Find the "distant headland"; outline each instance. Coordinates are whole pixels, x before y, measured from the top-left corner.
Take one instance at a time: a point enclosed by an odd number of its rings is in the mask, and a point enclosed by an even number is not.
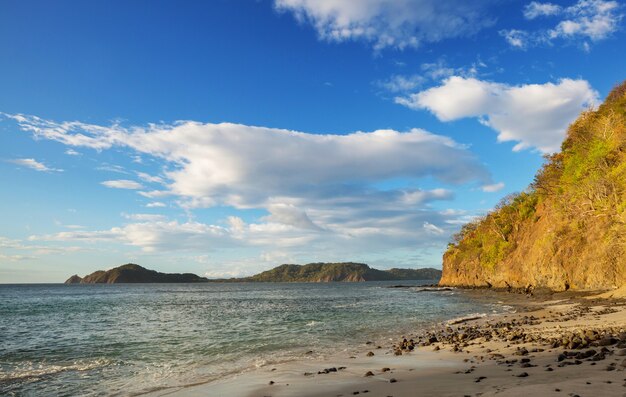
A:
[[[285,264],[249,277],[224,279],[209,279],[190,273],[162,273],[134,264],[126,264],[106,271],[100,270],[83,277],[75,275],[66,280],[64,284],[103,284],[126,283],[188,283],[211,282],[352,282],[406,280],[439,280],[442,271],[433,268],[411,269],[398,269],[380,270],[374,269],[362,263],[343,262],[345,263],[312,263],[304,265]]]

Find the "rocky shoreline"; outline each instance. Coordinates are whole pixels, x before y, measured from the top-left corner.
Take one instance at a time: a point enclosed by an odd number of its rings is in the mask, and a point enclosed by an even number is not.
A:
[[[340,397],[358,395],[392,397],[413,396],[528,396],[529,392],[541,396],[626,396],[626,300],[601,300],[577,295],[557,294],[544,298],[530,297],[516,308],[516,313],[460,319],[388,341],[366,341],[363,350],[341,354],[320,361],[312,359],[263,368],[230,380],[181,389],[167,395],[193,396],[200,395],[225,395],[254,397],[307,396],[313,397],[324,396]],[[497,293],[495,298],[514,304],[520,301],[519,295]]]

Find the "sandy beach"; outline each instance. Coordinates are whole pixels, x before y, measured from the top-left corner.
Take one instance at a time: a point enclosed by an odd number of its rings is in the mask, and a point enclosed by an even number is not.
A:
[[[503,293],[484,292],[503,303],[514,305],[514,313],[487,316],[471,319],[460,319],[409,335],[398,335],[397,340],[365,342],[361,350],[340,352],[331,357],[308,359],[261,367],[257,370],[214,382],[156,391],[149,396],[210,396],[275,397],[288,396],[333,397],[359,395],[374,396],[558,396],[626,396],[626,300],[586,294],[553,294],[537,297]]]

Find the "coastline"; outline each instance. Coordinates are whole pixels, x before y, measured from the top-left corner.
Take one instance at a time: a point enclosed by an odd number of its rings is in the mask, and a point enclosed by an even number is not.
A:
[[[281,364],[265,366],[249,372],[212,382],[154,391],[145,395],[153,397],[170,396],[231,396],[256,397],[307,396],[311,397],[364,395],[369,396],[527,396],[530,392],[537,395],[590,396],[626,396],[626,299],[605,300],[586,293],[559,293],[533,297],[501,292],[469,291],[464,293],[487,295],[486,299],[515,307],[515,312],[458,320],[454,323],[443,324],[408,335],[399,335],[396,340],[372,342],[352,351],[345,351],[320,359],[298,360]]]

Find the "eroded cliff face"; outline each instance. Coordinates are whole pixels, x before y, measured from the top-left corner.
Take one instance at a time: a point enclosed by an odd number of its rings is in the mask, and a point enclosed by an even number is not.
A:
[[[550,156],[527,191],[519,195],[508,197],[492,212],[476,222],[466,225],[449,246],[443,259],[442,285],[525,289],[543,287],[560,291],[569,289],[582,290],[615,288],[626,284],[626,82],[612,91],[604,104],[596,111],[585,112],[570,127],[560,153]]]

